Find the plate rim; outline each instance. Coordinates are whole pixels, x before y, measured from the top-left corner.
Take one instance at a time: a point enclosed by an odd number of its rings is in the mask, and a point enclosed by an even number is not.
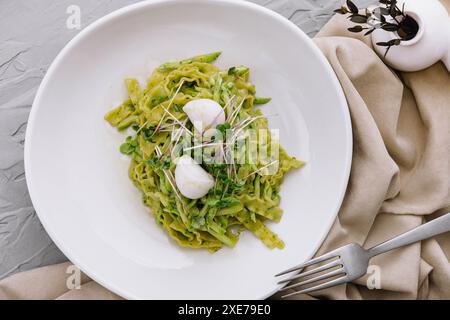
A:
[[[29,114],[25,136],[24,151],[24,166],[27,186],[29,195],[36,213],[43,227],[51,239],[63,254],[68,258],[69,262],[75,265],[92,279],[107,289],[126,299],[141,299],[103,279],[101,275],[87,267],[72,256],[61,243],[59,238],[55,236],[44,215],[41,209],[40,203],[33,188],[31,169],[31,155],[32,135],[35,119],[38,112],[42,95],[45,91],[49,81],[65,55],[77,44],[97,28],[115,18],[133,11],[137,11],[142,8],[163,5],[169,3],[177,3],[179,0],[146,0],[125,6],[103,16],[89,24],[73,37],[62,49],[51,63],[45,75],[38,88]],[[255,3],[242,0],[215,0],[215,2],[225,4],[244,7],[264,13],[274,19],[283,24],[309,44],[312,51],[324,67],[336,90],[339,107],[343,113],[347,149],[345,153],[345,160],[344,177],[333,213],[328,220],[323,222],[326,231],[315,247],[310,250],[307,259],[313,257],[327,236],[339,213],[347,188],[352,164],[353,144],[352,125],[347,101],[342,87],[332,67],[325,56],[312,39],[305,34],[302,30],[291,21],[274,11]],[[271,296],[285,285],[279,285],[272,291],[258,298],[265,299]],[[210,0],[184,0],[184,2],[212,4]]]

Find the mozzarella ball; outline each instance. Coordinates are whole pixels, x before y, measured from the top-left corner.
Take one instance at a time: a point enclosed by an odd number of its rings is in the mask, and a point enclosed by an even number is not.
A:
[[[175,181],[178,188],[182,195],[190,199],[197,199],[202,197],[206,195],[210,189],[214,187],[215,182],[213,177],[198,164],[188,155],[184,155],[178,159],[175,170]]]
[[[220,104],[210,99],[196,99],[188,102],[183,108],[183,110],[187,115],[189,119],[194,126],[197,131],[201,133],[209,128],[213,128],[217,125],[225,122],[225,114]]]

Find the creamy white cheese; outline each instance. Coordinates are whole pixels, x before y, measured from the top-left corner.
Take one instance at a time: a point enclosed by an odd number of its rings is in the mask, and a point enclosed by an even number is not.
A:
[[[213,177],[198,164],[188,155],[184,155],[177,160],[175,171],[175,181],[178,188],[182,195],[190,199],[197,199],[202,197],[206,195],[210,189],[214,187],[215,182]]]
[[[220,104],[210,99],[199,99],[188,102],[183,108],[183,110],[187,115],[189,119],[197,131],[201,133],[209,128],[213,128],[217,125],[225,122],[225,114]]]

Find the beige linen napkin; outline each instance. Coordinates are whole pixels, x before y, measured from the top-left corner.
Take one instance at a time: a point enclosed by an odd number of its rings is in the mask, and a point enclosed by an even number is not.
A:
[[[440,62],[423,71],[410,73],[397,73],[386,67],[371,48],[370,39],[347,31],[348,22],[343,16],[337,15],[318,34],[315,41],[327,57],[338,77],[346,95],[352,119],[354,144],[352,169],[347,192],[339,214],[330,232],[317,254],[321,254],[342,245],[353,242],[369,247],[415,227],[428,220],[450,211],[450,75]],[[343,299],[450,299],[450,233],[418,243],[378,256],[371,260],[373,275],[361,278],[353,284],[343,285],[312,294],[316,298]],[[37,269],[12,276],[0,282],[0,299],[115,299],[120,298],[83,275],[80,289],[67,290],[67,263]],[[368,289],[367,280],[379,285],[380,289]],[[312,296],[299,295],[291,299],[304,299]],[[444,0],[444,4],[450,9],[450,0]]]

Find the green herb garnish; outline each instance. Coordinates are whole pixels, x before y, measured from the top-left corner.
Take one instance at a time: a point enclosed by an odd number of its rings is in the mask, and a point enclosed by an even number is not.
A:
[[[149,165],[154,169],[159,169],[166,170],[170,168],[171,160],[167,157],[162,158],[162,159],[156,157],[148,160],[145,162]]]
[[[138,150],[138,142],[130,136],[128,136],[125,141],[120,147],[120,152],[127,155],[130,155],[134,153]]]

